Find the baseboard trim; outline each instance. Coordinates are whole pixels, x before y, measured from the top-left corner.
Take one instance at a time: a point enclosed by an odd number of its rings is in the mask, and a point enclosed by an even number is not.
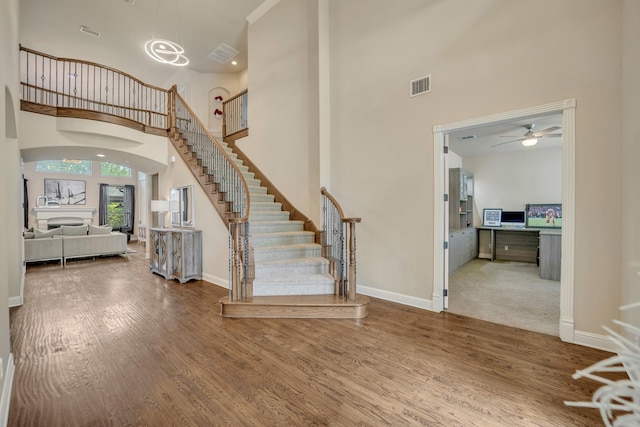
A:
[[[14,297],[10,297],[8,301],[9,307],[15,307],[23,305],[23,297],[21,296],[18,296]]]
[[[0,419],[2,423],[1,426],[6,426],[8,422],[9,408],[11,397],[12,385],[15,371],[15,367],[13,359],[13,356],[10,352],[7,364],[7,369],[2,389],[2,397],[0,400]]]
[[[228,281],[228,279],[224,279],[220,277],[213,275],[205,273],[203,273],[203,280],[204,280],[213,284],[220,287],[227,289],[229,288]]]
[[[433,305],[431,300],[419,298],[393,292],[360,285],[357,285],[357,293],[373,297],[414,307],[428,310],[432,310]]]
[[[580,331],[575,331],[574,336],[574,343],[580,345],[614,353],[617,351],[615,345],[607,335],[596,334],[588,332]]]

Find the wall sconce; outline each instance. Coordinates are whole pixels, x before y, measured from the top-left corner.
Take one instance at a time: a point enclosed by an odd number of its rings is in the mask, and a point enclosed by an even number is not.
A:
[[[151,212],[158,212],[158,222],[160,228],[164,228],[164,223],[165,215],[169,210],[170,206],[170,202],[166,200],[151,200]]]

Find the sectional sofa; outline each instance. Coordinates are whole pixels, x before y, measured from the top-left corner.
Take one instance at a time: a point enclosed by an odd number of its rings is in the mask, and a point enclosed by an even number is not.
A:
[[[63,268],[68,259],[108,255],[127,255],[127,234],[112,231],[112,227],[87,225],[75,226],[64,226],[45,231],[35,229],[24,232],[25,262],[31,262],[53,260],[59,260]]]

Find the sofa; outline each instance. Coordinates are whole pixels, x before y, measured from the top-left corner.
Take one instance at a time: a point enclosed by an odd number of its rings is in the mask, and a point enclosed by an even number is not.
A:
[[[63,268],[68,259],[108,255],[127,255],[127,234],[112,231],[112,227],[87,225],[75,226],[64,226],[46,231],[35,229],[24,231],[25,262],[33,262],[55,260],[59,260]]]

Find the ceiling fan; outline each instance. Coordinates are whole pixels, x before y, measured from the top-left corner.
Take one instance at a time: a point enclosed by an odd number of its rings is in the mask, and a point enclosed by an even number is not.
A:
[[[535,124],[529,124],[523,126],[528,130],[522,137],[512,136],[500,136],[506,138],[518,138],[508,141],[499,143],[491,146],[493,148],[502,145],[514,142],[521,141],[524,146],[532,146],[537,144],[539,138],[544,138],[561,137],[563,134],[554,134],[550,133],[562,128],[557,126],[553,126],[543,130],[536,132],[531,131],[535,126]]]

